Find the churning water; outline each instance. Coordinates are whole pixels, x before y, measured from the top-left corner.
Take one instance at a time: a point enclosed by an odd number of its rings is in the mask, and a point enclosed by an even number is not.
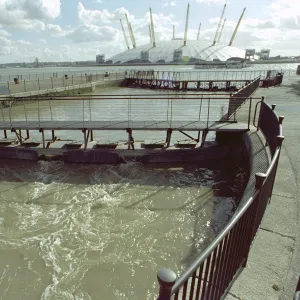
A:
[[[170,268],[180,274],[207,245],[224,226],[232,215],[235,207],[234,197],[230,193],[224,197],[216,196],[212,188],[214,183],[227,180],[226,175],[219,172],[188,165],[183,167],[157,166],[148,167],[135,163],[113,166],[79,165],[66,165],[60,162],[40,162],[36,163],[0,160],[0,300],[145,300],[156,299],[158,289],[156,281],[156,274],[160,267]],[[123,133],[95,133],[95,140],[104,139],[116,140],[128,137]],[[121,94],[142,93],[141,90],[105,89],[95,93]],[[62,138],[82,139],[81,133],[59,132]],[[56,106],[57,113],[68,113],[72,115],[77,108]],[[31,103],[26,106],[29,118],[35,114],[37,103]],[[31,138],[41,139],[39,132],[31,132]],[[155,133],[157,138],[165,139],[165,133]],[[135,138],[145,138],[144,132],[140,135]],[[143,91],[146,94],[154,91]],[[17,110],[15,117],[20,116]]]
[[[219,180],[219,173],[189,165],[183,168],[157,167],[147,167],[134,163],[115,166],[67,165],[60,163],[39,162],[35,164],[27,162],[0,161],[0,300],[33,300],[37,299],[50,300],[131,299],[129,300],[155,299],[158,289],[156,283],[156,273],[160,267],[170,267],[179,274],[226,223],[234,211],[234,201],[232,197],[215,197],[212,190],[213,183]]]

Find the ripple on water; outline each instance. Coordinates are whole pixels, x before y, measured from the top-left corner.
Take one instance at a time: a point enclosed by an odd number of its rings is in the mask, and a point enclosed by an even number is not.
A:
[[[227,222],[233,211],[233,198],[214,197],[211,187],[216,179],[216,172],[195,167],[177,168],[150,168],[137,164],[129,164],[117,166],[102,166],[66,165],[59,163],[40,162],[36,165],[17,163],[12,163],[0,168],[0,225],[0,288],[2,299],[73,299],[153,299],[157,291],[156,280],[156,272],[161,267],[169,267],[180,273],[204,246]]]

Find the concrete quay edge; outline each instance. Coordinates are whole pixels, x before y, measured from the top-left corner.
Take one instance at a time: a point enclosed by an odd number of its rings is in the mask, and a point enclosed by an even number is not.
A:
[[[300,165],[299,144],[300,146],[300,124],[299,120],[300,110],[300,77],[294,76],[285,77],[281,86],[267,89],[258,89],[253,97],[258,97],[265,96],[265,101],[269,104],[276,104],[276,111],[279,116],[285,116],[283,123],[283,133],[285,137],[281,153],[275,184],[271,201],[267,209],[261,226],[251,248],[247,266],[234,283],[225,299],[262,300],[292,300],[295,292],[298,276],[300,272],[300,206],[299,187]]]

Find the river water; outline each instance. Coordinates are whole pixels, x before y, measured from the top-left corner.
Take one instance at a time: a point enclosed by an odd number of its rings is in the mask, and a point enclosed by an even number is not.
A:
[[[195,165],[175,166],[156,166],[148,167],[133,163],[116,166],[74,165],[65,165],[60,162],[40,162],[36,163],[0,160],[0,300],[32,300],[36,299],[49,300],[89,300],[93,299],[128,300],[155,299],[158,289],[156,281],[156,274],[160,267],[169,267],[179,275],[193,259],[224,226],[235,210],[235,194],[222,197],[213,190],[214,183],[226,180],[234,187],[233,176],[222,172],[200,168]],[[73,118],[71,107],[64,111],[57,105],[57,113],[63,112],[64,118]],[[27,117],[34,116],[37,103],[30,103],[32,110],[27,110]],[[112,88],[100,92],[124,94],[124,90]],[[78,138],[75,133],[65,132],[65,138]],[[122,136],[116,135],[112,139],[118,139]]]
[[[219,172],[190,166],[180,167],[154,167],[150,168],[137,164],[128,164],[115,166],[67,165],[60,163],[40,162],[36,164],[21,162],[1,161],[0,170],[0,299],[6,300],[61,299],[154,299],[157,292],[156,273],[160,267],[169,267],[180,274],[186,266],[205,246],[226,223],[234,211],[234,197],[215,197],[212,188],[213,183],[221,179]]]
[[[40,80],[48,78],[55,76],[61,77],[65,75],[65,74],[77,76],[87,73],[87,74],[92,73],[92,74],[101,73],[108,71],[118,72],[118,71],[122,72],[133,69],[138,70],[142,69],[145,70],[150,69],[170,71],[185,71],[189,72],[193,71],[198,72],[202,70],[194,70],[194,66],[186,66],[182,65],[176,66],[170,66],[166,65],[158,66],[131,66],[125,65],[123,66],[105,66],[83,67],[56,67],[30,68],[7,68],[1,69],[0,78],[0,82],[7,83],[8,80],[12,81],[15,77],[19,77],[20,80],[36,80],[39,78]],[[246,68],[240,69],[240,71],[271,70],[284,70],[286,73],[286,75],[295,75],[298,63],[285,63],[281,64],[257,64],[251,65]],[[219,72],[224,70],[221,69],[207,69],[212,72],[217,71]]]

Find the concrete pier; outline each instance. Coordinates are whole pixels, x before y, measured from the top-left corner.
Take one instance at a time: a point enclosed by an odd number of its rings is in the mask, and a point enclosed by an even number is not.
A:
[[[266,299],[273,300],[277,299],[284,300],[288,300],[293,299],[297,282],[297,276],[300,272],[300,198],[299,194],[300,162],[299,150],[300,138],[300,125],[299,121],[300,105],[299,99],[300,95],[300,77],[293,76],[284,79],[282,86],[266,89],[260,89],[255,92],[255,97],[266,96],[266,101],[270,104],[276,104],[276,111],[279,116],[285,116],[284,123],[284,133],[285,138],[282,149],[272,199],[265,213],[264,219],[252,246],[249,257],[247,266],[234,283],[226,299],[231,300],[237,299],[252,300]],[[257,151],[262,151],[265,145],[258,140],[256,144],[258,148]],[[243,113],[242,108],[238,113],[240,119]],[[256,99],[253,106],[255,109]]]

